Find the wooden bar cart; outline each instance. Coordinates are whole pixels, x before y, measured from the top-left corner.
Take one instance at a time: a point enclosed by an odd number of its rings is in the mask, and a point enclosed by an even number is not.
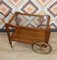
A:
[[[34,51],[38,53],[48,54],[47,53],[51,52],[52,48],[48,43],[49,42],[49,37],[50,37],[50,27],[49,28],[50,16],[49,15],[34,15],[34,14],[25,14],[25,13],[15,12],[15,14],[12,16],[12,18],[9,20],[9,22],[5,24],[5,26],[7,31],[7,35],[8,35],[9,43],[10,43],[11,47],[14,47],[12,46],[12,41],[23,42],[23,43],[32,44],[32,47]],[[27,21],[27,17],[29,20],[28,21],[30,20],[30,23],[32,23],[33,22],[34,23],[33,21],[35,21],[37,24],[35,24],[35,26],[32,27],[32,26],[29,25],[28,27],[27,25],[24,24],[22,25],[22,23],[19,22],[22,21],[25,17]],[[10,34],[10,28],[11,28],[15,30],[13,32],[12,34]],[[32,21],[32,22],[31,21]]]

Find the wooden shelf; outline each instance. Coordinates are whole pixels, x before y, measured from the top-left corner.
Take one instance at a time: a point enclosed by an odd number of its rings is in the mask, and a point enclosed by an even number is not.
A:
[[[22,42],[33,43],[45,40],[44,37],[45,39],[45,33],[43,31],[45,30],[39,30],[40,29],[37,30],[29,29],[25,27],[24,26],[24,30],[22,27],[17,29],[12,33],[11,38],[14,42],[15,40],[18,41]],[[39,31],[40,31],[42,32],[40,33]]]

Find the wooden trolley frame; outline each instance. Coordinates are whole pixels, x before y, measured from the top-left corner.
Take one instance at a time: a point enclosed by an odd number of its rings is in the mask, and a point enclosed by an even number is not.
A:
[[[49,37],[50,37],[50,26],[49,26],[49,22],[50,22],[50,16],[49,15],[47,15],[48,16],[47,25],[45,29],[39,28],[37,27],[37,28],[31,28],[32,27],[20,26],[20,25],[18,25],[18,22],[16,23],[17,25],[10,24],[14,18],[15,16],[17,21],[17,17],[19,13],[19,15],[26,15],[26,16],[39,16],[40,17],[40,19],[44,19],[42,18],[43,17],[43,15],[24,14],[25,13],[15,12],[15,14],[12,16],[12,18],[9,20],[9,22],[5,24],[6,30],[7,30],[7,35],[8,35],[9,43],[10,43],[11,47],[14,47],[12,46],[12,41],[23,42],[24,43],[32,44],[32,46],[34,51],[39,52],[37,51],[36,46],[37,46],[37,44],[38,44],[38,48],[40,46],[40,52],[45,54],[45,53],[48,53],[51,52],[52,49],[51,46],[48,43],[49,42]],[[14,29],[13,33],[12,34],[10,34],[10,28],[9,27],[10,27]],[[44,48],[44,50],[46,49],[46,50],[49,49],[47,52],[44,51],[44,52],[42,52],[43,50],[42,50]],[[43,43],[40,43],[38,44],[38,42],[43,42]],[[49,48],[47,48],[47,45]],[[46,49],[47,48],[47,49]]]

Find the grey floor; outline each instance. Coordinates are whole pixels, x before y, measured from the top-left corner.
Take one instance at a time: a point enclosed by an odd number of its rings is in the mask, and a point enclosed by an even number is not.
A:
[[[46,55],[40,54],[35,53],[32,49],[31,46],[31,45],[26,44],[17,42],[13,42],[13,49],[11,48],[9,42],[8,41],[7,34],[5,33],[0,33],[0,60],[57,60],[57,33],[55,32],[51,33],[51,34],[50,38],[49,43],[52,47],[52,49],[53,49],[51,53]]]

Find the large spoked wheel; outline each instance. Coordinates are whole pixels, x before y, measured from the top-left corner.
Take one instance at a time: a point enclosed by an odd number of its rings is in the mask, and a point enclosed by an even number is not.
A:
[[[52,47],[48,44],[43,42],[37,42],[39,43],[35,43],[32,45],[32,49],[37,53],[43,54],[47,54],[51,52],[52,51]]]

